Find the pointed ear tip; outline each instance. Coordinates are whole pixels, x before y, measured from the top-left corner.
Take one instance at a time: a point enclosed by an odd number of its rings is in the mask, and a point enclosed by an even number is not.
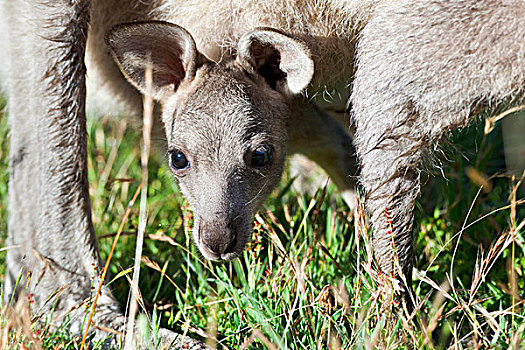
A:
[[[112,27],[105,33],[104,37],[104,41],[106,45],[111,47],[112,42],[114,37],[114,31],[113,33],[114,27]]]
[[[115,42],[118,38],[118,35],[122,32],[125,27],[125,24],[116,24],[111,27],[111,28],[107,30],[104,36],[104,41],[106,45],[113,49],[114,49]]]
[[[307,44],[300,39],[275,29],[266,27],[262,28],[257,28],[245,34],[239,39],[237,60],[244,66],[248,66],[248,68],[256,69],[251,61],[253,53],[249,51],[251,46],[254,42],[261,44],[274,46],[274,48],[287,56],[286,60],[280,62],[281,68],[288,76],[285,83],[287,92],[293,95],[301,93],[310,83],[314,75],[314,62],[311,51]]]
[[[106,43],[109,44],[110,41],[117,39],[119,35],[132,34],[143,34],[147,33],[151,34],[151,29],[162,29],[171,31],[176,33],[187,39],[190,38],[193,42],[193,37],[185,28],[173,23],[164,21],[155,21],[141,21],[120,23],[112,26],[105,34],[104,37]]]
[[[288,91],[294,95],[300,94],[302,92],[307,88],[310,83],[310,80],[304,80],[300,81],[288,81]]]

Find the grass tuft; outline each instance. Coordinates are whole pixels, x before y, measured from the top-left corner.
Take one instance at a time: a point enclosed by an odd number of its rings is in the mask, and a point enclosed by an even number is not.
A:
[[[446,177],[428,175],[416,210],[415,243],[416,268],[413,280],[415,310],[408,312],[397,297],[398,285],[388,276],[378,274],[372,259],[369,228],[360,202],[354,211],[349,210],[330,184],[312,197],[292,191],[290,177],[285,177],[255,219],[253,239],[241,257],[233,262],[218,264],[204,260],[191,241],[192,214],[162,159],[151,157],[149,165],[148,215],[139,286],[143,303],[155,325],[153,332],[162,326],[199,338],[220,349],[404,349],[486,349],[519,349],[525,340],[525,312],[523,307],[525,286],[525,207],[516,190],[519,180],[503,176],[501,136],[497,124],[495,130],[486,136],[473,126],[454,135],[453,141],[460,144],[460,151],[446,156],[449,161],[439,169]],[[139,186],[141,175],[139,133],[130,129],[124,120],[104,118],[89,120],[89,178],[94,222],[103,259],[109,255],[113,239],[132,196]],[[12,308],[2,306],[0,318],[0,348],[30,349],[79,348],[80,340],[61,329],[54,332],[37,327],[25,310],[31,306],[22,300]],[[122,305],[126,304],[139,215],[138,206],[133,206],[108,270],[112,289]],[[7,139],[5,117],[0,116],[0,239],[5,240],[6,215]],[[491,183],[490,191],[479,191],[479,184]],[[1,266],[6,252],[0,251]]]

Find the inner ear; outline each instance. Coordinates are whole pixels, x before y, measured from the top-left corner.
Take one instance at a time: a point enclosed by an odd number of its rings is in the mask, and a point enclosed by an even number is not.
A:
[[[314,70],[314,63],[310,51],[304,42],[274,29],[268,28],[258,28],[244,35],[240,40],[238,46],[238,55],[237,59],[246,70],[251,73],[256,73],[262,76],[271,88],[275,89],[284,93],[298,94],[309,84],[313,76]]]
[[[251,51],[254,61],[253,61],[256,72],[264,77],[266,81],[272,89],[277,89],[277,83],[283,81],[287,78],[287,73],[280,68],[281,60],[281,53],[271,45],[264,45],[258,42],[254,42],[251,47]]]
[[[194,39],[184,28],[167,22],[154,21],[136,22],[121,24],[110,29],[106,35],[106,42],[114,59],[127,79],[142,93],[146,93],[145,78],[145,69],[150,64],[153,74],[153,97],[158,100],[168,93],[174,93],[182,81],[194,77],[198,67],[208,60],[197,51]]]

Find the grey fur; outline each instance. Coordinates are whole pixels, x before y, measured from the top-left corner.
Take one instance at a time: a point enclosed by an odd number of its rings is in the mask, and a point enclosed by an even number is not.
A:
[[[101,267],[91,220],[86,171],[85,89],[83,57],[86,51],[86,31],[91,11],[94,15],[88,45],[87,56],[92,67],[90,74],[110,78],[110,86],[130,109],[140,110],[140,97],[125,81],[108,54],[101,36],[114,22],[109,21],[97,26],[106,15],[116,13],[103,11],[108,2],[97,1],[80,1],[73,2],[6,1],[2,8],[10,22],[8,26],[10,75],[8,81],[11,139],[9,213],[9,229],[6,286],[6,301],[18,293],[13,289],[19,273],[31,278],[29,290],[35,297],[35,313],[45,313],[55,305],[54,322],[60,322],[71,309],[71,331],[77,333],[81,330],[85,308],[75,309],[89,298],[92,284],[98,284],[96,268]],[[280,178],[287,148],[312,153],[314,158],[323,156],[306,145],[316,145],[327,150],[334,161],[328,166],[341,173],[336,180],[346,189],[353,188],[353,180],[345,175],[353,169],[352,148],[334,149],[325,145],[351,145],[351,141],[336,122],[324,122],[325,115],[302,97],[293,97],[312,79],[313,69],[309,51],[302,42],[274,30],[255,30],[241,41],[242,56],[216,64],[198,54],[182,65],[185,73],[176,96],[160,91],[156,97],[166,105],[162,118],[167,131],[169,148],[181,147],[192,150],[192,173],[181,186],[196,212],[196,241],[206,257],[230,259],[238,255],[250,237],[252,217]],[[123,331],[124,319],[111,293],[106,288],[99,301],[94,324]],[[247,151],[261,142],[271,143],[273,154],[271,169],[247,169],[244,157]],[[148,19],[152,7],[122,2],[112,3],[123,8],[119,20]],[[266,52],[269,44],[280,50],[284,72],[273,79],[275,64],[270,65],[270,75],[260,72],[266,59],[275,60],[273,52]],[[167,344],[173,341],[200,348],[206,346],[163,329],[162,334]],[[339,137],[326,142],[327,135],[318,135],[306,140],[301,129],[311,134],[313,125]],[[298,135],[298,141],[287,147],[288,128]],[[233,225],[227,243],[222,243],[225,231],[231,230]],[[298,59],[293,52],[302,55],[304,64],[297,65]],[[263,50],[248,48],[252,43],[258,43]],[[231,251],[224,252],[231,242],[235,243]]]
[[[464,126],[478,113],[490,106],[492,110],[503,102],[515,104],[523,100],[525,83],[525,2],[520,0],[490,1],[436,0],[414,1],[387,1],[378,7],[372,18],[361,33],[358,49],[357,69],[351,101],[356,128],[356,147],[361,166],[360,181],[366,193],[366,204],[374,226],[374,249],[381,269],[386,272],[394,271],[394,253],[399,259],[400,267],[410,280],[412,263],[412,239],[414,202],[420,190],[421,161],[450,130]],[[385,210],[393,221],[393,233],[386,222]]]
[[[130,82],[144,92],[143,77],[145,58],[151,57],[153,64],[153,94],[163,107],[162,119],[166,129],[168,151],[183,151],[189,162],[189,167],[181,171],[172,169],[184,194],[193,208],[195,220],[193,234],[194,240],[204,256],[215,260],[235,258],[240,254],[251,237],[253,216],[279,181],[284,164],[288,135],[291,135],[288,150],[305,153],[321,163],[334,177],[344,190],[353,186],[349,175],[353,171],[352,146],[349,138],[339,125],[300,97],[291,97],[306,87],[313,76],[313,65],[309,51],[302,42],[277,31],[268,29],[256,29],[242,37],[239,42],[238,56],[216,64],[197,51],[191,35],[179,26],[161,22],[135,22],[112,28],[106,39],[118,64]],[[263,168],[250,166],[248,157],[253,150],[267,145],[273,152],[271,163]],[[315,143],[321,133],[323,139]]]
[[[195,43],[171,54],[181,60],[182,72],[172,87],[163,83],[155,96],[163,106],[162,118],[170,148],[187,150],[192,167],[185,174],[179,172],[179,181],[196,214],[195,241],[206,257],[225,260],[237,256],[250,236],[251,217],[280,178],[285,152],[302,152],[324,165],[342,189],[351,189],[353,165],[351,141],[336,123],[310,102],[326,106],[325,98],[332,94],[327,104],[345,102],[354,73],[355,46],[359,39],[354,86],[351,100],[357,135],[356,146],[362,169],[360,178],[374,230],[374,250],[383,272],[395,272],[393,241],[402,272],[411,278],[413,208],[419,189],[420,162],[449,130],[466,125],[472,115],[487,105],[494,106],[503,101],[515,103],[523,99],[525,53],[524,2],[515,0],[345,1],[263,1],[231,0],[171,1],[101,0],[83,1],[3,1],[9,20],[10,58],[9,99],[11,136],[9,244],[21,247],[9,250],[5,295],[13,294],[13,284],[21,267],[43,278],[31,280],[38,307],[46,308],[44,301],[51,292],[66,286],[55,315],[61,315],[90,295],[92,265],[100,265],[90,217],[86,175],[84,99],[85,94],[83,56],[86,51],[88,74],[102,91],[105,87],[134,115],[140,115],[140,96],[124,78],[108,53],[103,38],[111,27],[124,22],[162,20],[182,25]],[[275,154],[269,170],[257,171],[246,166],[246,151],[260,142],[271,143]],[[274,51],[293,46],[296,59],[312,58],[316,70],[313,78],[308,60],[301,66],[273,64],[269,74],[258,63],[261,59],[272,59]],[[113,297],[105,290],[95,322],[120,329],[122,320]],[[127,71],[125,59],[112,48],[126,73],[140,90],[141,83]],[[307,92],[311,100],[295,95],[312,78]],[[265,43],[261,50],[244,50],[257,41]],[[385,210],[393,221],[393,234],[385,224]],[[253,30],[258,27],[276,27],[280,32]],[[92,18],[85,51],[89,8]],[[300,75],[289,82],[283,72]],[[266,44],[273,45],[269,57]],[[240,41],[240,57],[235,56]]]

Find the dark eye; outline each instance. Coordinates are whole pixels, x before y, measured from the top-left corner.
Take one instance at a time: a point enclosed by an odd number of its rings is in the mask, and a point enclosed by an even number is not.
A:
[[[177,170],[181,170],[185,169],[189,166],[189,162],[184,153],[178,150],[175,150],[170,153],[170,166],[175,169]]]
[[[248,157],[248,164],[253,167],[264,167],[268,165],[272,160],[272,148],[266,145],[262,145],[255,148]]]

